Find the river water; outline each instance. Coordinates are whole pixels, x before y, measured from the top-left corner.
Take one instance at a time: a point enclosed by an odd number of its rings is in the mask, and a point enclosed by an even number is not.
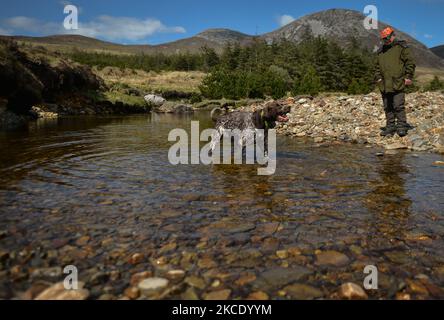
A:
[[[260,292],[272,298],[336,298],[340,285],[351,281],[363,287],[365,265],[375,265],[378,270],[378,289],[366,291],[370,298],[443,298],[444,276],[444,167],[432,164],[443,157],[435,154],[398,152],[378,158],[379,149],[360,145],[344,144],[326,146],[282,136],[278,137],[276,174],[258,177],[255,165],[170,165],[168,161],[168,134],[172,128],[190,129],[190,120],[199,120],[201,129],[212,126],[206,111],[191,116],[153,115],[122,117],[84,117],[39,121],[30,125],[28,129],[0,134],[0,297],[15,298],[41,280],[55,282],[64,278],[56,268],[72,264],[79,269],[79,280],[85,282],[93,299],[103,296],[121,298],[135,272],[148,271],[163,278],[170,269],[184,269],[187,277],[166,298],[205,298],[208,293],[225,289],[230,299],[247,298],[250,294]]]

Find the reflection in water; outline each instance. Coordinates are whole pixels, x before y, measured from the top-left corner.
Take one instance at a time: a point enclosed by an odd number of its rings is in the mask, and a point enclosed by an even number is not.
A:
[[[375,157],[376,150],[355,145],[337,145],[329,147],[318,147],[310,142],[284,137],[278,137],[276,174],[269,176],[258,176],[256,165],[171,165],[168,161],[168,133],[175,128],[190,129],[190,120],[200,120],[200,130],[213,126],[207,112],[190,115],[157,115],[100,118],[88,117],[61,119],[47,124],[37,123],[28,130],[0,134],[0,232],[0,251],[10,253],[8,263],[0,264],[7,272],[17,264],[26,275],[36,269],[75,263],[86,280],[99,270],[106,272],[120,271],[120,278],[96,285],[87,282],[88,288],[100,286],[92,294],[92,298],[98,298],[104,287],[112,287],[117,298],[129,284],[131,273],[143,270],[159,272],[157,268],[185,269],[188,275],[202,278],[207,289],[216,278],[232,291],[232,298],[245,298],[253,291],[260,290],[275,298],[278,290],[294,282],[296,278],[279,278],[283,268],[289,268],[291,276],[298,273],[303,266],[311,276],[298,278],[297,282],[319,288],[325,298],[332,297],[340,284],[346,281],[362,282],[361,264],[376,263],[390,279],[372,297],[393,298],[398,287],[409,277],[425,273],[436,286],[442,286],[444,280],[439,266],[444,264],[444,248],[441,241],[444,230],[444,173],[441,168],[429,165],[440,156],[426,154],[416,157],[408,153]],[[11,282],[9,274],[0,270],[0,294],[4,284],[15,292],[28,290],[28,280]],[[327,250],[343,253],[348,258],[332,255],[333,265],[320,263],[316,255]],[[265,273],[271,280],[240,285],[236,280],[245,273],[260,278]],[[142,252],[144,259],[138,265],[129,264],[129,255]],[[277,255],[276,251],[290,249],[290,253]],[[195,289],[200,298],[206,289]],[[440,298],[440,292],[435,290],[432,296]],[[181,299],[183,291],[174,296]],[[154,263],[158,259],[166,265]]]
[[[371,249],[378,249],[379,246],[386,248],[390,242],[398,241],[404,239],[408,220],[410,213],[409,211],[412,203],[406,191],[406,180],[410,173],[407,167],[404,163],[405,154],[403,152],[393,155],[388,155],[381,159],[379,165],[375,168],[379,175],[379,179],[372,182],[374,189],[367,195],[367,206],[373,213],[373,228],[369,240],[371,245],[376,247]]]

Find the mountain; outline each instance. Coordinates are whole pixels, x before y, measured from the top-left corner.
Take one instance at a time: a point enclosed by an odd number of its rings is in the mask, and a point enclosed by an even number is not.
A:
[[[252,42],[255,37],[243,33],[227,29],[208,29],[192,37],[157,45],[123,45],[104,41],[79,35],[56,35],[44,37],[38,37],[16,36],[8,37],[20,42],[41,45],[53,50],[70,51],[75,48],[82,50],[101,52],[107,52],[123,54],[133,54],[142,53],[146,54],[161,53],[166,54],[184,52],[197,52],[204,46],[212,48],[220,53],[227,43],[238,43],[245,45]]]
[[[374,29],[370,30],[365,29],[363,22],[365,17],[361,12],[352,10],[336,9],[328,10],[308,15],[301,18],[275,31],[260,36],[269,42],[278,40],[284,38],[296,42],[300,42],[308,31],[315,36],[319,36],[334,40],[342,46],[349,44],[353,37],[360,43],[366,47],[372,50],[380,46],[380,41],[379,32],[390,25],[383,22],[379,21],[377,30]],[[425,67],[438,68],[444,68],[444,62],[432,52],[423,44],[409,35],[397,29],[392,26],[395,30],[398,39],[406,40],[411,48],[416,59],[418,65]]]
[[[441,58],[444,59],[444,45],[439,45],[441,46],[437,46],[430,49],[432,52]]]
[[[341,9],[331,9],[305,16],[277,30],[258,36],[252,36],[228,29],[209,29],[189,38],[180,39],[176,41],[158,45],[122,45],[76,35],[64,35],[45,37],[23,37],[17,36],[11,37],[18,41],[41,45],[58,50],[70,50],[77,48],[92,51],[103,51],[124,54],[131,54],[142,53],[146,54],[159,53],[169,54],[183,52],[198,52],[203,45],[212,48],[220,52],[227,43],[233,43],[237,42],[243,45],[248,45],[256,38],[263,39],[269,42],[278,41],[284,38],[296,42],[301,41],[307,32],[334,40],[343,46],[347,46],[353,37],[364,46],[372,50],[380,46],[379,31],[388,26],[385,22],[379,22],[379,30],[365,30],[363,23],[365,17],[360,11]],[[418,65],[423,67],[444,69],[444,61],[430,50],[423,44],[409,35],[399,30],[395,29],[398,38],[406,40],[411,47]],[[435,52],[441,52],[439,48]]]
[[[220,45],[225,45],[229,43],[237,42],[242,44],[247,43],[253,41],[255,37],[240,32],[227,29],[209,29],[205,31],[200,33],[196,37],[202,38],[208,41],[211,41]]]

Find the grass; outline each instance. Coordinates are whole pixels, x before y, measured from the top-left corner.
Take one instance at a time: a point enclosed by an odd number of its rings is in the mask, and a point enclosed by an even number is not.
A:
[[[418,81],[421,86],[424,86],[430,83],[433,79],[435,75],[439,77],[440,79],[444,81],[444,70],[438,69],[426,68],[422,67],[418,67],[416,70],[416,76]]]
[[[199,92],[198,88],[206,74],[202,72],[196,71],[185,72],[183,71],[166,71],[158,73],[153,71],[147,72],[140,70],[127,69],[123,70],[113,67],[106,67],[101,70],[94,68],[94,72],[103,79],[108,85],[119,84],[123,84],[129,87],[138,89],[146,93],[154,91],[176,90],[182,92]]]
[[[125,104],[134,106],[138,106],[142,107],[146,105],[146,102],[145,102],[143,97],[135,96],[128,95],[120,92],[114,91],[108,91],[104,93],[104,98],[112,103],[121,102]]]

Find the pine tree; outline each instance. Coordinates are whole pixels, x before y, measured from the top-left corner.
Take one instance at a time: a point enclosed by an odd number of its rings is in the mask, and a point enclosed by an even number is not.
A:
[[[311,65],[306,67],[306,68],[304,73],[300,76],[300,78],[295,80],[292,93],[295,95],[306,94],[313,95],[317,95],[322,89],[321,80],[317,73],[315,68]]]

